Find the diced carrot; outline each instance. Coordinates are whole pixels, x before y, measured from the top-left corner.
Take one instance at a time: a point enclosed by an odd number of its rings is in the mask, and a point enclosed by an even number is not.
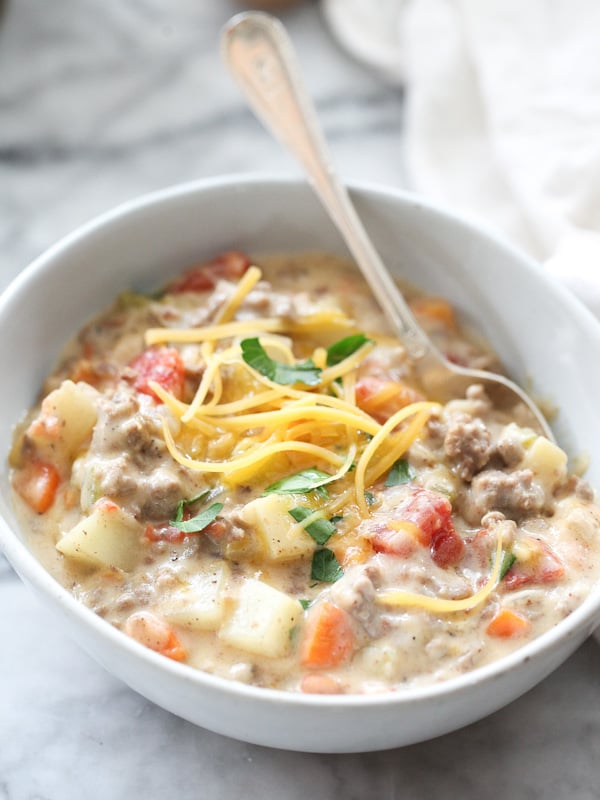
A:
[[[28,463],[15,474],[14,483],[15,489],[27,504],[38,514],[45,513],[53,505],[60,481],[59,473],[53,465],[45,462],[33,461]]]
[[[327,601],[322,601],[310,609],[300,645],[300,661],[303,666],[314,668],[327,668],[336,666],[348,658],[354,647],[354,633],[349,615],[338,607]]]
[[[176,661],[184,661],[187,657],[186,651],[172,627],[165,621],[151,612],[134,612],[127,620],[124,629],[125,633],[148,648]]]
[[[356,402],[359,407],[382,424],[400,409],[413,403],[424,399],[422,395],[411,387],[398,381],[388,380],[380,377],[369,375],[359,379],[356,385],[355,392]]]
[[[508,638],[525,634],[529,631],[531,624],[526,618],[508,609],[501,609],[486,627],[486,633],[491,636],[502,638]]]
[[[219,279],[237,280],[244,274],[251,264],[249,257],[244,252],[231,250],[223,253],[209,262],[196,266],[187,271],[168,286],[168,291],[172,293],[193,292],[204,292],[213,289]]]
[[[415,315],[420,318],[426,318],[440,323],[449,330],[456,330],[456,319],[454,309],[447,301],[442,298],[436,297],[420,297],[412,300],[410,304],[412,310]]]
[[[340,682],[333,677],[320,673],[307,673],[302,678],[300,684],[300,689],[303,693],[316,694],[338,694],[342,692],[342,688]]]
[[[57,416],[49,413],[44,413],[44,407],[42,404],[42,414],[31,422],[27,431],[28,435],[35,439],[46,439],[52,441],[57,441],[61,435],[62,429],[60,422]]]

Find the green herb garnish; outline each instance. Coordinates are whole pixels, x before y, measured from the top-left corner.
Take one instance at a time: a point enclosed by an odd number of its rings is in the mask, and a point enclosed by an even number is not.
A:
[[[502,555],[501,568],[500,567],[499,581],[503,580],[507,573],[513,565],[517,559],[515,553],[508,551],[504,551]]]
[[[376,502],[375,496],[372,492],[368,491],[364,492],[365,499],[368,505],[371,506]]]
[[[307,599],[299,599],[299,602],[303,609],[305,610],[310,606],[312,601],[311,601]]]
[[[242,358],[249,366],[273,382],[284,385],[299,383],[310,386],[314,386],[320,383],[321,371],[311,359],[291,365],[276,361],[269,356],[260,343],[259,337],[242,340],[241,344]]]
[[[306,532],[320,545],[325,544],[336,530],[335,525],[328,519],[322,518],[314,521],[305,527]],[[296,522],[301,523],[315,511],[305,507],[295,507],[288,512]]]
[[[407,483],[413,480],[416,474],[413,468],[406,459],[401,458],[396,461],[391,468],[384,485],[390,487]]]
[[[210,492],[210,490],[205,490],[191,499],[182,499],[178,504],[176,511],[175,518],[175,522],[180,522],[183,518],[184,511],[185,507],[200,502],[206,498]],[[174,525],[174,522],[170,523]]]
[[[299,472],[273,483],[264,490],[264,494],[274,493],[278,494],[299,493],[307,493],[316,489],[321,489],[325,483],[329,482],[332,477],[331,475],[313,467],[302,470]]]
[[[370,341],[363,333],[359,333],[346,337],[331,345],[327,350],[326,365],[330,367],[337,365],[355,352],[361,347]]]
[[[333,583],[342,577],[344,573],[334,553],[327,548],[323,548],[316,551],[313,556],[311,570],[311,579],[317,581],[322,582]]]
[[[223,503],[213,503],[211,506],[204,510],[194,517],[188,520],[175,519],[169,523],[185,533],[198,533],[205,529],[210,523],[214,521],[223,508]]]

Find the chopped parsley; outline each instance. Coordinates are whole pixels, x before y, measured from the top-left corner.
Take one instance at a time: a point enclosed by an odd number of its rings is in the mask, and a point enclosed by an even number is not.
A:
[[[321,545],[325,544],[336,530],[335,525],[330,519],[320,518],[305,526],[306,532],[312,537],[317,544]],[[303,507],[295,507],[288,512],[296,522],[301,523],[309,516],[314,513],[314,509]]]
[[[279,494],[296,493],[307,493],[316,489],[321,490],[321,494],[326,494],[326,490],[323,489],[323,485],[331,480],[331,475],[314,467],[302,470],[299,472],[275,482],[269,486],[264,490],[264,494],[275,493]]]
[[[183,516],[185,507],[203,501],[207,497],[211,490],[205,490],[194,497],[187,499],[183,499],[179,502],[176,510],[175,519],[176,520],[170,524],[175,524],[183,519]]]
[[[242,358],[247,364],[259,373],[274,382],[283,385],[291,385],[297,383],[312,386],[319,384],[321,379],[321,371],[311,359],[292,365],[277,361],[271,358],[264,349],[257,337],[241,341]]]
[[[210,523],[214,521],[223,508],[223,504],[216,502],[207,508],[194,517],[188,520],[176,519],[169,523],[185,533],[198,533],[205,529]]]
[[[328,367],[335,366],[350,356],[360,348],[370,341],[363,333],[359,333],[346,337],[331,345],[327,350],[326,362]]]
[[[413,480],[416,474],[413,468],[406,459],[400,458],[392,466],[386,480],[384,485],[387,487],[395,486],[407,483]]]
[[[501,568],[500,567],[499,581],[503,580],[506,575],[517,559],[515,553],[508,551],[504,551],[502,555]]]
[[[344,573],[334,553],[327,548],[323,548],[316,551],[313,556],[311,570],[311,579],[320,582],[332,583],[340,579]]]

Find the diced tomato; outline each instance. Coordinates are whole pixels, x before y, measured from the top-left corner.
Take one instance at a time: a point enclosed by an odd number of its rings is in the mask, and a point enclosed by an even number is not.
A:
[[[380,423],[384,423],[400,409],[410,404],[425,399],[415,389],[400,382],[386,379],[377,376],[369,375],[360,378],[357,382],[355,390],[356,403],[364,411],[369,414]]]
[[[508,589],[517,589],[528,585],[554,583],[560,580],[564,574],[564,564],[552,549],[546,542],[537,539],[530,541],[536,552],[527,560],[517,559],[505,575],[502,585]]]
[[[134,386],[137,391],[149,395],[160,403],[159,399],[149,385],[153,380],[178,399],[182,398],[184,385],[184,365],[179,353],[175,348],[161,347],[151,347],[144,351],[129,364],[136,374],[134,381]]]
[[[28,463],[15,474],[14,485],[16,490],[23,499],[33,510],[39,514],[45,513],[53,505],[60,480],[59,471],[51,464],[39,461],[33,461]]]
[[[432,558],[437,565],[443,568],[457,564],[464,552],[464,543],[462,539],[455,530],[451,520],[443,528],[432,534],[431,548]]]
[[[223,253],[209,262],[196,266],[187,271],[168,286],[168,291],[172,293],[195,292],[205,292],[213,289],[220,278],[235,281],[242,277],[251,264],[249,257],[244,252],[231,250]]]
[[[419,487],[409,494],[400,507],[400,518],[411,521],[422,531],[430,542],[432,536],[451,523],[452,506],[449,500],[445,495]]]
[[[411,536],[413,542],[430,547],[432,558],[437,565],[444,568],[457,563],[461,557],[464,549],[464,542],[454,529],[452,521],[452,505],[445,495],[419,487],[413,490],[398,506],[391,524],[376,532],[372,540],[375,551],[407,557],[414,549],[410,542]]]
[[[375,552],[382,552],[407,558],[416,550],[419,545],[424,546],[428,545],[429,541],[420,529],[410,521],[392,520],[388,523],[377,523],[371,530],[371,541]]]
[[[508,638],[525,634],[531,629],[531,623],[526,618],[508,609],[501,609],[486,627],[486,633],[491,636],[501,638]]]
[[[354,648],[355,639],[351,621],[349,615],[337,606],[327,601],[323,601],[312,607],[309,611],[300,646],[300,661],[303,666],[314,668],[328,668],[336,666],[348,658]]]

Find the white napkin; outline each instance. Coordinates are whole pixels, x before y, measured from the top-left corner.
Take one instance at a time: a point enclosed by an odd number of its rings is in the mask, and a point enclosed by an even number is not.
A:
[[[385,79],[403,84],[407,90],[405,155],[407,171],[414,189],[432,199],[486,221],[541,262],[600,317],[600,0],[321,0],[324,14],[336,36],[349,51],[379,71]],[[594,634],[600,642],[600,627]]]
[[[324,14],[335,34],[352,53],[379,70],[387,78],[407,86],[405,153],[407,172],[416,191],[470,215],[480,217],[539,260],[600,316],[600,2],[595,0],[322,0]]]

